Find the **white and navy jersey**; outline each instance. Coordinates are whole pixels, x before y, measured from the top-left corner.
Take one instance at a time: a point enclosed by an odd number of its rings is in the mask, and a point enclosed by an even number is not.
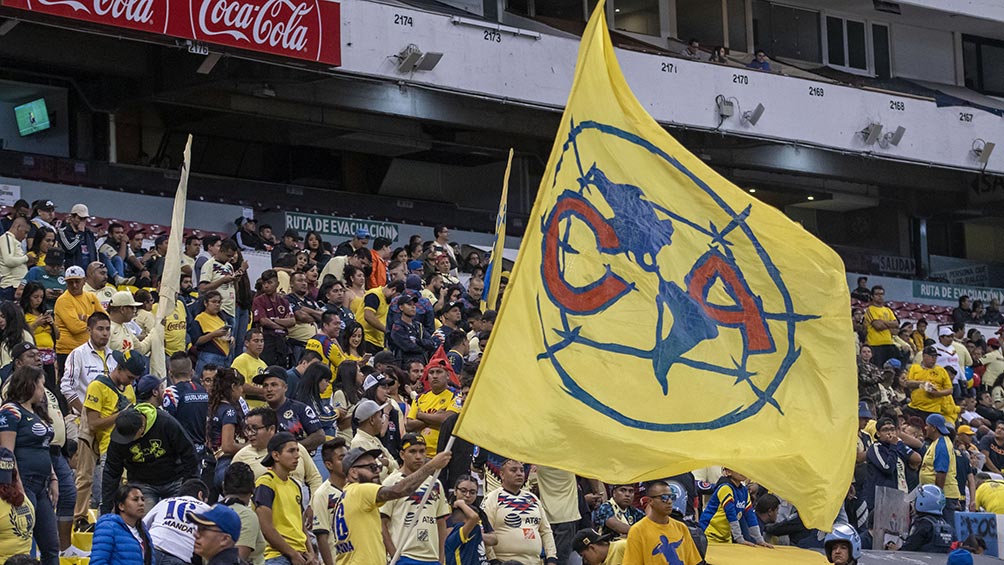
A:
[[[187,496],[162,499],[143,519],[144,524],[155,547],[180,559],[190,562],[193,554],[195,535],[195,525],[187,522],[186,517],[187,512],[204,512],[209,510],[209,506],[195,498]]]

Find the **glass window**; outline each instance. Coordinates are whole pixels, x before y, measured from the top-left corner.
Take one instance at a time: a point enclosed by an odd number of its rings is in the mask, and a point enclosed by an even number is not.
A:
[[[526,16],[530,16],[529,4],[530,0],[506,0],[505,6],[507,11],[512,13]]]
[[[585,18],[583,0],[536,0],[534,5],[536,16],[549,17],[568,20],[583,21]]]
[[[843,20],[833,17],[826,17],[827,41],[827,51],[828,61],[830,65],[845,66],[843,32]]]
[[[985,91],[996,93],[1004,93],[1004,45],[988,45],[981,46],[982,74],[982,84]]]
[[[975,90],[988,94],[998,96],[1004,96],[1004,41],[965,35],[963,39],[963,66],[966,86]]]
[[[891,78],[891,62],[889,42],[889,28],[886,26],[873,24],[872,27],[874,60],[874,69],[875,75],[879,78],[886,79]]]
[[[848,51],[848,65],[853,68],[864,70],[868,69],[866,51],[865,24],[862,22],[848,20],[846,23],[847,47]]]
[[[747,19],[746,4],[745,0],[727,0],[729,47],[731,51],[747,51]]]
[[[614,8],[614,28],[617,29],[646,35],[661,36],[660,21],[659,0],[615,0],[613,4]]]
[[[708,0],[677,0],[676,4],[677,18],[677,33],[680,39],[686,42],[694,38],[704,47],[709,49],[717,45],[724,45],[724,30],[721,3]],[[616,5],[620,6],[621,0],[618,0]]]
[[[787,57],[804,61],[822,62],[820,26],[820,17],[818,12],[776,5],[757,0],[754,4],[753,22],[754,36],[754,49],[764,49],[770,57]]]

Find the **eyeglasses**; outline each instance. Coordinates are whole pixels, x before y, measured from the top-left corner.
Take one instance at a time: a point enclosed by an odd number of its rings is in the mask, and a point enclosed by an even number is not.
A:
[[[476,495],[477,493],[477,489],[476,489],[455,488],[455,492],[464,495]]]
[[[670,503],[674,502],[677,498],[676,494],[671,493],[668,493],[657,496],[651,498],[658,499],[665,503]]]
[[[364,468],[368,469],[371,473],[379,473],[382,468],[382,464],[378,463],[373,463],[365,465],[355,465],[351,468]]]
[[[246,431],[256,433],[267,428],[263,425],[261,426],[257,426],[249,424],[245,426]]]

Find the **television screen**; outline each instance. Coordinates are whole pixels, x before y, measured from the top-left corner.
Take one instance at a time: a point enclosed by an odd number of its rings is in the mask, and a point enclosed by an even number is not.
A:
[[[41,98],[15,107],[14,112],[20,135],[25,136],[44,130],[48,129],[50,125],[49,117],[44,99]]]

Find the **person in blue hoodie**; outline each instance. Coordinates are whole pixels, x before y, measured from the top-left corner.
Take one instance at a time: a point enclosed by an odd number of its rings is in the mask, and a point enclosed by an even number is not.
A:
[[[113,497],[113,511],[100,517],[95,526],[92,541],[92,548],[89,561],[91,565],[152,565],[152,553],[153,549],[151,539],[142,522],[145,511],[145,503],[143,493],[136,485],[127,484],[117,487]]]

